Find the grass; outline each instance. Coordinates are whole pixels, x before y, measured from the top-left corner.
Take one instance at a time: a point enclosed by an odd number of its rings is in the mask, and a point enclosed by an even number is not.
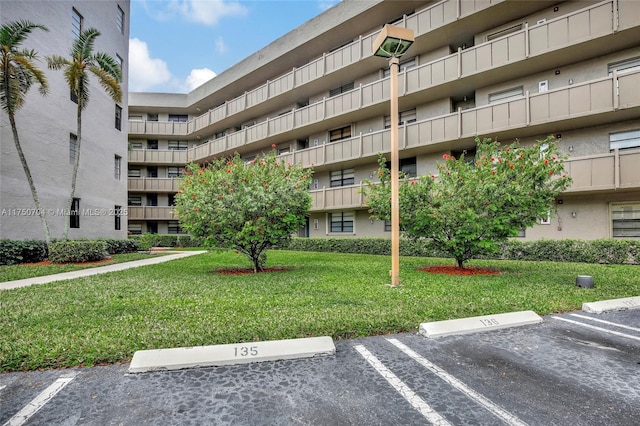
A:
[[[217,251],[153,266],[0,292],[2,315],[0,319],[0,371],[8,371],[95,365],[130,360],[135,350],[217,344],[328,335],[338,339],[397,332],[415,332],[421,322],[532,309],[541,314],[579,309],[583,302],[640,295],[640,277],[638,266],[540,262],[476,261],[470,265],[501,269],[502,274],[492,276],[454,276],[431,274],[418,271],[419,267],[453,263],[445,259],[401,258],[401,288],[387,288],[390,261],[387,256],[270,251],[267,267],[286,266],[288,271],[235,276],[212,273],[215,269],[250,266],[244,258],[228,251]],[[592,290],[575,287],[576,275],[593,275],[596,285]]]
[[[110,260],[106,262],[94,263],[89,262],[80,264],[75,263],[65,264],[60,264],[6,265],[0,266],[0,282],[3,282],[55,274],[114,264],[144,259],[161,255],[165,255],[165,253],[153,254],[153,255],[142,253],[128,253],[124,254],[118,254],[112,255]]]

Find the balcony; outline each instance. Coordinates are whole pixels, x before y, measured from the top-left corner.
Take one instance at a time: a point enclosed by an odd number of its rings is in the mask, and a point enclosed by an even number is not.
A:
[[[168,136],[185,136],[189,134],[190,123],[186,122],[179,122],[169,121],[165,122],[157,121],[151,121],[129,120],[129,135]]]
[[[128,221],[155,220],[175,220],[179,219],[173,214],[173,207],[165,206],[128,206]]]
[[[133,192],[177,192],[180,179],[176,178],[128,178],[128,191]]]
[[[573,180],[571,187],[564,192],[568,193],[589,192],[632,189],[640,189],[640,151],[632,152],[615,150],[613,153],[576,158],[565,161],[565,169],[567,173]]]
[[[363,185],[361,182],[361,185],[340,187],[328,188],[323,187],[321,190],[316,190],[310,191],[313,200],[312,203],[311,211],[323,211],[340,209],[359,208],[365,207],[364,196],[361,192]]]
[[[128,152],[128,163],[131,164],[180,165],[182,166],[188,163],[188,158],[187,150],[159,150],[151,149],[147,150],[143,149],[141,150],[135,149]]]
[[[399,92],[403,97],[433,89],[446,90],[440,86],[473,76],[479,77],[481,73],[503,66],[524,65],[524,61],[534,56],[549,55],[562,55],[562,50],[566,47],[601,38],[638,25],[630,16],[640,13],[640,2],[616,2],[618,8],[613,8],[613,1],[605,1],[555,19],[530,27],[526,24],[523,30],[495,40],[481,44],[409,70],[401,75],[399,82]],[[389,91],[387,79],[362,86],[340,96],[332,97],[268,120],[200,146],[191,158],[199,160],[289,131],[387,101]],[[289,77],[291,83],[269,81],[263,86],[204,114],[188,123],[188,133],[199,131],[236,113],[281,94],[302,83],[296,81],[294,69]],[[451,0],[439,3],[405,19],[405,25],[412,28],[420,35],[428,31],[420,26],[426,26],[422,18],[435,13],[438,18],[432,22],[436,27],[450,21],[451,16],[460,16],[450,7],[457,5],[457,1]],[[335,55],[360,43],[365,43],[357,55],[353,53],[345,56],[362,59],[363,49],[369,53],[373,34],[330,54]],[[485,1],[485,5],[467,12],[472,13],[489,6]],[[326,75],[327,70],[323,68],[316,78]],[[463,2],[466,7],[479,2]],[[625,38],[618,38],[623,44]]]

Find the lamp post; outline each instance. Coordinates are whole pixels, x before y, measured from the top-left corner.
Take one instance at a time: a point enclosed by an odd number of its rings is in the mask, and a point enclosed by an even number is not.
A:
[[[398,81],[399,59],[408,49],[414,41],[413,30],[386,24],[373,43],[373,55],[389,59],[390,75],[391,156],[391,260],[392,265],[390,273],[391,277],[391,287],[399,287],[399,244],[400,240],[399,193],[399,169],[398,118],[399,114],[398,107]]]

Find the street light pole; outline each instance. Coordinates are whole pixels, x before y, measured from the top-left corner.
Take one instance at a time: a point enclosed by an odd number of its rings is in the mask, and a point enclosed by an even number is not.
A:
[[[400,228],[399,201],[399,127],[398,86],[399,58],[404,54],[414,41],[413,30],[386,24],[372,45],[374,55],[389,59],[390,75],[390,110],[391,132],[391,264],[391,288],[400,286],[399,277],[399,260]]]
[[[399,255],[400,233],[399,198],[399,129],[398,118],[399,114],[398,107],[398,81],[399,58],[394,56],[389,59],[390,75],[390,105],[391,127],[391,269],[390,273],[391,279],[391,287],[396,287],[400,285],[399,280]]]

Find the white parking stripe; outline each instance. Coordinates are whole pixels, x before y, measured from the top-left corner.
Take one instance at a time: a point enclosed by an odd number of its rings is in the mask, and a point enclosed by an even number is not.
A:
[[[58,379],[51,385],[43,391],[34,399],[6,422],[5,422],[3,426],[18,426],[22,425],[48,402],[67,385],[72,381],[77,373],[71,373],[73,374]]]
[[[433,425],[442,426],[450,425],[451,424],[438,413],[425,401],[403,382],[370,352],[362,345],[358,345],[353,348],[359,352],[372,367],[399,393],[419,412]]]
[[[7,385],[2,385],[1,387],[0,385],[0,393],[6,386]]]
[[[640,328],[633,327],[621,324],[608,321],[583,315],[572,313],[570,315],[588,320],[605,324],[634,331],[640,332]]]
[[[514,415],[505,410],[477,392],[470,388],[465,384],[451,375],[441,368],[420,355],[398,340],[396,339],[386,339],[392,344],[419,363],[424,367],[467,396],[481,405],[489,411],[509,425],[518,426],[526,426],[527,424]]]
[[[640,337],[614,331],[599,327],[568,319],[554,316],[550,318],[552,318],[581,326],[592,329],[605,332],[611,334],[627,338],[636,340],[640,340]]]

